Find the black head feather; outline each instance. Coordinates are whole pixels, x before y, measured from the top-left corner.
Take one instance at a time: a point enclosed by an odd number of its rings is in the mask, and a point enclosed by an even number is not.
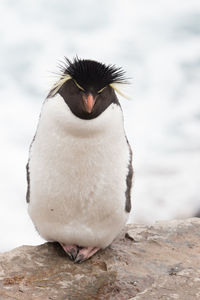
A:
[[[66,58],[65,64],[59,66],[61,71],[61,76],[60,80],[56,83],[48,94],[47,98],[50,98],[54,96],[58,93],[64,100],[74,115],[80,118],[89,120],[97,117],[109,107],[112,103],[120,106],[119,102],[114,90],[115,88],[110,84],[119,83],[127,83],[125,76],[124,77],[125,72],[120,68],[118,68],[114,65],[107,65],[91,60],[80,59],[77,57],[72,61]],[[85,107],[84,100],[90,95],[92,95],[94,99],[93,109],[89,113]]]
[[[120,68],[119,68],[114,65],[106,65],[102,63],[96,61],[84,59],[80,59],[77,57],[72,61],[66,58],[65,66],[62,66],[61,71],[66,75],[68,75],[78,83],[83,89],[87,91],[92,88],[96,91],[98,91],[112,83],[127,83],[125,76],[125,72]]]

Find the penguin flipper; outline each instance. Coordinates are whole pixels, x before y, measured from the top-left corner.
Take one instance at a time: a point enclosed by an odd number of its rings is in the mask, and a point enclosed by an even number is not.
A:
[[[30,201],[30,177],[29,164],[29,160],[28,163],[26,165],[26,172],[27,186],[26,198],[26,202],[29,203]]]
[[[133,175],[132,158],[132,151],[129,143],[127,139],[127,145],[128,143],[130,157],[129,160],[128,169],[128,173],[126,178],[126,182],[127,188],[125,194],[126,196],[125,211],[129,213],[131,210],[131,193],[132,181]]]

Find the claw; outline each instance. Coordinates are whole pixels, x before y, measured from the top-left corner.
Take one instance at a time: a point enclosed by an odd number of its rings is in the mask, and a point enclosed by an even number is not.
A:
[[[77,263],[81,263],[82,262],[84,257],[83,257],[82,253],[81,255],[78,255],[75,260],[74,262]]]
[[[76,248],[72,248],[70,254],[71,252],[72,260],[75,260],[77,256],[78,252],[78,248],[74,249]]]
[[[95,254],[100,248],[94,247],[87,247],[80,249],[77,256],[76,257],[75,261],[74,262],[76,263],[80,263],[86,260]]]
[[[78,250],[78,246],[74,245],[66,245],[62,243],[60,243],[60,244],[71,260],[75,260],[77,256],[78,252],[79,248]]]

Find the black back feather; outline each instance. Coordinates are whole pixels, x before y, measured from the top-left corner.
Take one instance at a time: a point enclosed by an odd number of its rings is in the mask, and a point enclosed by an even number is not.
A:
[[[78,83],[83,89],[87,91],[91,89],[91,88],[97,91],[101,90],[101,89],[110,84],[115,83],[127,83],[125,76],[125,72],[120,68],[119,68],[114,65],[106,65],[102,63],[93,60],[81,59],[77,57],[72,61],[66,58],[65,64],[61,67],[61,71],[66,75],[68,75]]]

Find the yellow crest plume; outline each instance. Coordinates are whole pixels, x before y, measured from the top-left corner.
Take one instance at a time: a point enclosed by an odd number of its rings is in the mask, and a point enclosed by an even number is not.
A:
[[[116,86],[120,84],[110,83],[112,84],[109,84],[119,95],[128,100],[132,99],[130,97],[126,95],[121,91],[120,90],[120,89]]]
[[[49,96],[52,97],[56,94],[63,84],[70,79],[71,79],[71,76],[67,74],[62,74],[59,80],[55,83],[50,91]]]

